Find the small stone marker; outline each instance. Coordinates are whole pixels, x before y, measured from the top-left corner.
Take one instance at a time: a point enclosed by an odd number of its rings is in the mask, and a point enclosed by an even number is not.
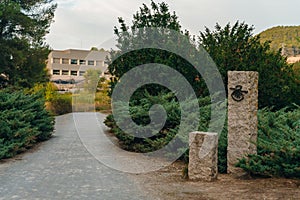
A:
[[[197,132],[193,132],[189,134],[189,146],[190,148],[189,153],[189,157],[188,174],[190,180],[213,181],[213,180],[217,179],[218,169],[217,165],[218,159],[218,133]]]
[[[248,154],[256,154],[257,150],[256,145],[252,143],[257,141],[257,128],[258,122],[257,118],[258,100],[258,73],[251,71],[229,71],[228,74],[228,136],[227,159],[227,163],[228,167],[227,172],[237,176],[240,176],[244,174],[244,170],[234,167],[238,160],[244,157]]]

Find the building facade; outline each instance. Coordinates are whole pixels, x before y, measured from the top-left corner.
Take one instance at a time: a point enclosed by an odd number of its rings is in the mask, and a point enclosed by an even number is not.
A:
[[[107,69],[107,65],[105,64],[105,60],[109,53],[108,51],[83,50],[70,49],[66,50],[52,50],[48,57],[47,67],[51,75],[51,81],[55,83],[58,86],[59,90],[69,90],[75,88],[77,84],[79,84],[84,81],[84,75],[87,70],[91,69],[100,70],[102,74],[100,76],[105,76]]]

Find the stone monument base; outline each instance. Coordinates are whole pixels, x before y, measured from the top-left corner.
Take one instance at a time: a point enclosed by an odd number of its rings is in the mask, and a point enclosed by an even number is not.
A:
[[[218,171],[218,165],[217,167],[218,159],[218,133],[197,132],[193,132],[189,134],[189,148],[190,146],[189,155],[189,160],[188,171],[189,179],[192,180],[208,181],[212,181],[217,179]]]

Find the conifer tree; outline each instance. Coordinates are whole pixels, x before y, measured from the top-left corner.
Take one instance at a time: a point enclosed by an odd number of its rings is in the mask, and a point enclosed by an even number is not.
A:
[[[12,86],[17,87],[31,87],[38,82],[44,82],[48,80],[45,61],[47,58],[49,52],[49,48],[47,44],[45,44],[45,36],[49,31],[50,24],[53,20],[55,10],[57,5],[52,2],[54,0],[1,0],[0,3],[0,80],[0,87]]]

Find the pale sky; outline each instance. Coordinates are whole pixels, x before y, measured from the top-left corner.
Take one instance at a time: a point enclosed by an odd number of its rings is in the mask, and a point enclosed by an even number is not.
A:
[[[113,35],[113,27],[118,24],[117,17],[123,17],[129,26],[132,20],[132,15],[145,3],[150,6],[150,0],[54,0],[59,4],[55,14],[55,20],[50,29],[50,34],[47,35],[46,41],[52,49],[58,50],[69,49],[89,49],[93,46],[108,49],[107,41],[112,39]],[[255,33],[258,33],[271,27],[281,25],[300,25],[300,0],[163,0],[168,4],[171,11],[175,11],[183,28],[188,30],[195,35],[199,35],[199,31],[203,31],[206,26],[212,30],[217,22],[223,26],[229,22],[234,23],[238,20],[246,23],[255,27]],[[162,0],[157,0],[154,2],[162,2]]]

